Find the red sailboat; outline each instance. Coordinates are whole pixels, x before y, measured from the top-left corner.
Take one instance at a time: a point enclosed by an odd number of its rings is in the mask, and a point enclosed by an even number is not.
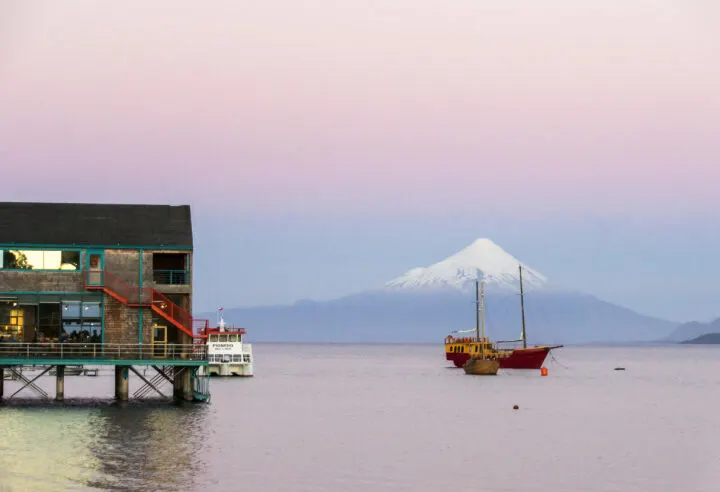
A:
[[[479,293],[478,283],[476,279],[476,328],[474,337],[464,337],[456,338],[451,335],[445,338],[445,346],[446,360],[453,362],[456,367],[463,367],[470,357],[483,351],[498,359],[501,369],[540,369],[551,350],[563,345],[527,347],[524,305],[524,296],[522,278],[522,265],[519,266],[521,307],[522,317],[522,339],[495,343],[480,335],[480,313],[484,324],[484,290],[482,297],[482,310],[481,308],[481,297]],[[497,345],[503,343],[516,343],[522,341],[523,348],[501,348]]]

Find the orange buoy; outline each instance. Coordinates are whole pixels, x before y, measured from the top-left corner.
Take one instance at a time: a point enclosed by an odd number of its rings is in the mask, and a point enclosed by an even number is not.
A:
[[[546,376],[548,375],[548,371],[547,367],[543,366],[542,368],[541,366],[541,376]]]

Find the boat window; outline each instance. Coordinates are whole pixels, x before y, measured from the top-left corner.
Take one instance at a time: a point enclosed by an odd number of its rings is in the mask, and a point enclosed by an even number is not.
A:
[[[230,335],[229,337],[229,341],[231,342],[235,342],[239,341],[237,339],[237,335]]]
[[[209,342],[217,342],[217,335],[210,335],[209,340]]]

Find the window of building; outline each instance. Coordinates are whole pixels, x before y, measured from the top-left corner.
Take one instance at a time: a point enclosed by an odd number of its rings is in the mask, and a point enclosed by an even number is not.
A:
[[[66,300],[62,302],[62,333],[61,338],[66,341],[73,343],[101,343],[102,321],[100,302],[74,301]]]
[[[39,321],[37,331],[37,340],[40,342],[56,341],[59,339],[61,330],[62,310],[61,304],[57,302],[45,302],[39,304]]]
[[[82,309],[82,317],[87,319],[88,318],[100,318],[101,314],[100,303],[98,302],[84,302]]]
[[[23,307],[19,306],[17,302],[8,302],[0,303],[0,340],[7,342],[23,342],[25,318]]]
[[[80,271],[80,251],[46,250],[0,250],[0,268],[4,269],[19,270],[55,270]]]
[[[9,320],[11,325],[19,326],[23,326],[24,322],[23,310],[19,309],[15,309],[10,311],[10,318]]]
[[[81,301],[64,301],[62,304],[62,315],[63,319],[81,318]]]

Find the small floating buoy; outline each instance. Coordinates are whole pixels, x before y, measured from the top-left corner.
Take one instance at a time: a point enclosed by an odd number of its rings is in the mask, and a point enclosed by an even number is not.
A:
[[[542,368],[541,366],[541,376],[546,376],[548,375],[548,371],[547,367],[543,366]]]
[[[513,407],[514,410],[518,410],[519,408],[519,407],[516,403]]]

